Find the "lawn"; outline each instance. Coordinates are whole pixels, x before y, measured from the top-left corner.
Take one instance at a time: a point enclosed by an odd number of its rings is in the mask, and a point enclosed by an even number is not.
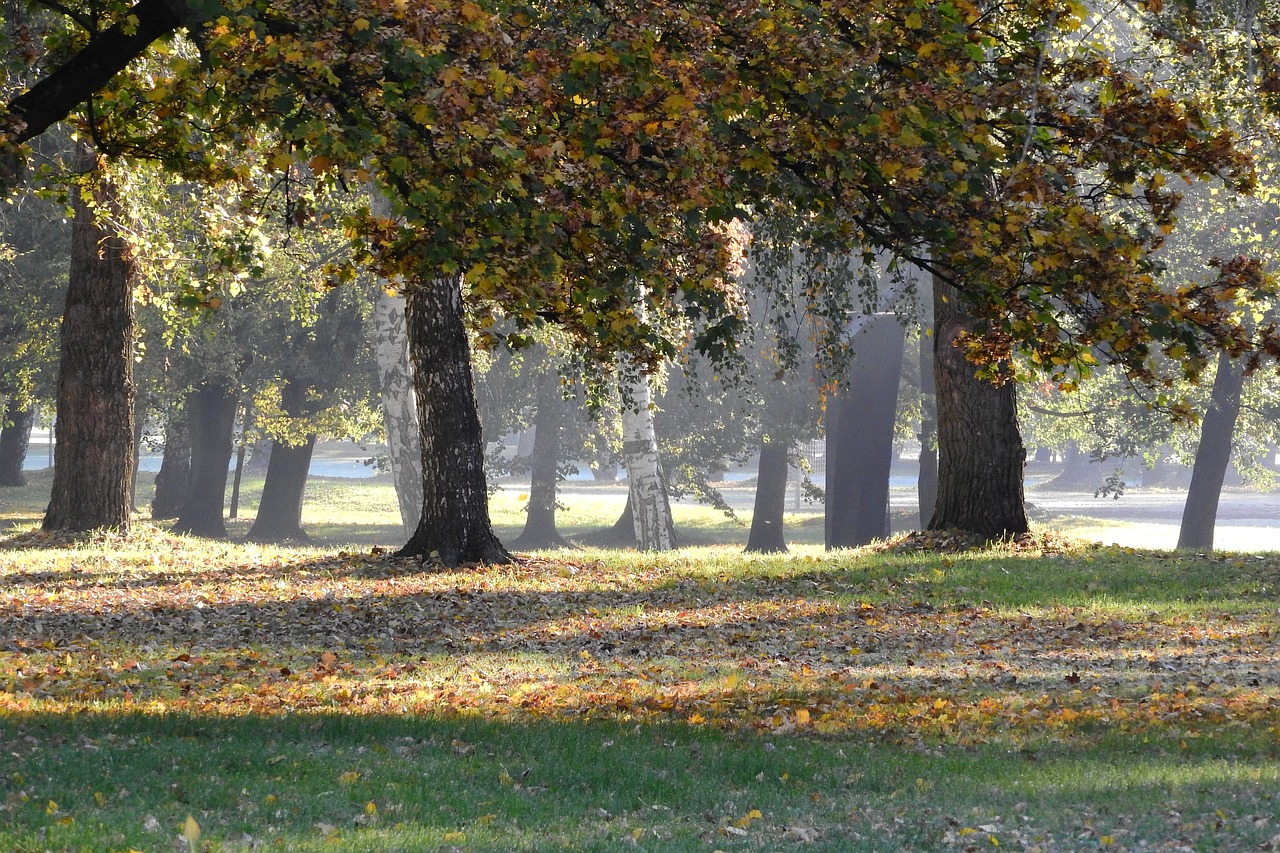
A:
[[[1015,548],[917,550],[912,544],[830,553],[803,543],[786,556],[743,556],[741,525],[710,511],[680,511],[690,546],[662,556],[594,549],[524,557],[514,566],[443,571],[389,556],[399,528],[387,485],[329,480],[311,489],[306,522],[323,546],[292,548],[194,540],[145,526],[127,542],[109,534],[49,539],[32,530],[41,506],[41,483],[0,497],[0,691],[0,850],[533,850],[1235,850],[1280,849],[1280,554],[1194,555],[1085,546],[1045,533]],[[568,511],[570,531],[610,522],[620,507],[604,494]],[[494,514],[503,533],[518,529],[519,493],[497,495]],[[257,499],[250,482],[243,514]]]

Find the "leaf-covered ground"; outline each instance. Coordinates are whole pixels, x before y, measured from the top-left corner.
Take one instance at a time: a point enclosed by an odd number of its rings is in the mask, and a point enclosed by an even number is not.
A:
[[[220,720],[355,717],[475,721],[511,726],[677,727],[682,733],[717,730],[757,749],[780,742],[946,758],[980,753],[1020,765],[1123,743],[1253,770],[1252,806],[1222,812],[1231,831],[1177,832],[1178,821],[1146,814],[1154,830],[1096,832],[1078,847],[1168,844],[1167,850],[1280,845],[1275,760],[1280,751],[1280,556],[1267,555],[1212,557],[1045,545],[943,554],[903,547],[882,553],[806,551],[792,556],[750,558],[706,548],[656,558],[591,551],[554,559],[527,557],[514,566],[441,571],[379,553],[337,554],[194,542],[157,531],[125,543],[108,537],[56,544],[33,534],[9,538],[0,552],[0,712],[18,728],[0,728],[1,747],[12,756],[30,756],[33,722],[93,715]],[[1015,831],[1036,821],[1005,814],[999,822],[940,815],[922,843],[961,849],[1022,842],[1026,848],[1077,849],[1070,838]],[[764,838],[749,831],[761,821],[743,801],[740,814],[714,819],[713,845],[836,842],[832,825],[809,819]],[[0,820],[31,808],[12,779]],[[913,795],[927,804],[931,781]]]

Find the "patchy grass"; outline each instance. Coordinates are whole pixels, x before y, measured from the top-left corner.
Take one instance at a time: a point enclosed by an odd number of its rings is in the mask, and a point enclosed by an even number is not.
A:
[[[1280,658],[1280,554],[1195,555],[1066,544],[937,553],[888,548],[833,552],[800,543],[789,555],[743,556],[745,528],[711,509],[677,506],[678,524],[695,545],[662,556],[593,549],[523,559],[516,566],[443,572],[386,556],[403,538],[387,481],[313,480],[303,518],[320,545],[305,549],[194,540],[142,525],[135,536],[45,537],[33,531],[48,495],[48,474],[0,497],[0,685],[0,850],[212,850],[683,850],[1280,849]],[[622,509],[622,496],[588,486],[566,496],[561,526],[571,535],[611,524]],[[494,495],[494,523],[509,538],[523,525],[521,489],[508,487]],[[246,478],[235,536],[248,529],[261,489],[261,478]],[[822,528],[795,518],[799,538]]]
[[[995,548],[950,554],[823,550],[803,545],[789,555],[743,556],[735,543],[647,556],[600,549],[524,559],[515,566],[442,571],[391,558],[368,544],[304,549],[198,541],[144,526],[128,541],[104,533],[66,540],[23,531],[0,541],[0,842],[3,850],[170,850],[184,831],[203,850],[601,850],[1170,849],[1280,849],[1280,659],[1276,656],[1278,554],[1193,556],[1097,547]],[[393,529],[394,503],[362,511],[364,497],[337,482],[308,512],[312,527],[345,518]],[[519,494],[502,494],[495,515],[518,512]],[[3,506],[4,518],[21,521],[22,508]]]

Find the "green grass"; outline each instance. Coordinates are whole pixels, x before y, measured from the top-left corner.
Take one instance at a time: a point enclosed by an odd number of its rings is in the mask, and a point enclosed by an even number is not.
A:
[[[309,549],[195,540],[144,527],[130,540],[107,534],[45,540],[23,531],[0,540],[0,850],[169,851],[190,846],[180,838],[190,815],[202,850],[615,851],[1258,849],[1280,844],[1280,613],[1280,554],[1195,555],[1080,546],[1056,552],[995,548],[955,554],[837,551],[800,543],[789,555],[743,556],[744,529],[713,512],[681,507],[680,525],[706,543],[655,556],[591,548],[531,559],[515,567],[438,571],[370,554],[372,544],[397,545],[398,523],[387,483],[313,482],[304,519],[322,543]],[[29,531],[47,499],[47,481],[0,493],[0,521]],[[569,532],[611,524],[622,504],[596,491],[563,513]],[[501,532],[519,527],[519,491],[497,494],[494,513]],[[248,525],[262,481],[249,479],[237,531]]]

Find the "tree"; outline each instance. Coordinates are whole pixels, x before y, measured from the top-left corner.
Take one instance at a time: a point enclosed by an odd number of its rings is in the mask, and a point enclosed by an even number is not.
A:
[[[556,525],[557,486],[562,477],[560,470],[563,426],[566,413],[566,403],[559,373],[546,350],[540,346],[543,351],[533,357],[544,362],[542,375],[536,378],[537,386],[533,427],[535,431],[534,444],[530,460],[530,487],[525,525],[517,538],[510,543],[513,549],[528,550],[571,547],[570,543],[558,532]]]
[[[1015,382],[1007,380],[996,384],[979,374],[979,367],[969,358],[964,342],[974,329],[974,320],[965,303],[966,297],[939,278],[934,279],[934,358],[938,408],[939,478],[937,501],[928,529],[939,530],[958,528],[997,539],[1029,531],[1023,492],[1025,452],[1017,426]]]
[[[1218,501],[1231,454],[1232,440],[1240,410],[1244,374],[1240,365],[1233,362],[1229,355],[1222,353],[1219,358],[1209,408],[1204,416],[1193,471],[1182,518],[1177,545],[1179,549],[1212,549]]]
[[[92,152],[83,147],[76,163],[80,178],[73,192],[74,225],[69,283],[61,336],[62,342],[55,427],[55,470],[50,501],[42,523],[42,529],[80,531],[105,527],[127,532],[129,526],[134,446],[133,323],[134,269],[129,246],[109,218],[118,212],[111,183]]]

